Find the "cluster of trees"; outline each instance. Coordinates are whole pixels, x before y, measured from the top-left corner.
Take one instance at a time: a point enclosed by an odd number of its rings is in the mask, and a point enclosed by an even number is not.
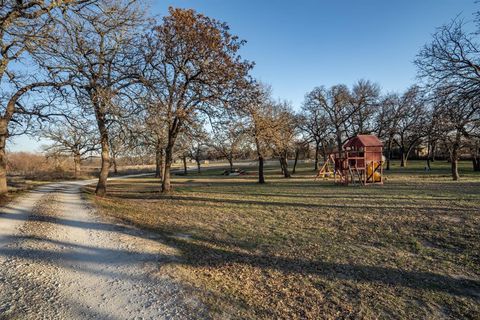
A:
[[[288,102],[273,100],[269,86],[256,82],[249,74],[255,64],[242,58],[238,52],[245,42],[231,33],[227,24],[190,10],[170,8],[168,14],[158,21],[143,12],[143,2],[134,0],[3,0],[0,9],[0,104],[3,112],[0,116],[0,194],[6,192],[6,140],[14,135],[34,132],[54,142],[45,149],[48,153],[72,155],[77,175],[83,159],[98,154],[101,158],[101,170],[95,194],[102,196],[106,193],[107,179],[112,166],[116,172],[118,158],[134,154],[140,158],[155,155],[156,175],[162,180],[161,191],[171,191],[170,171],[174,158],[195,159],[200,170],[201,160],[213,154],[228,161],[233,171],[233,159],[253,153],[258,160],[260,184],[265,182],[263,169],[265,158],[272,157],[278,158],[284,177],[292,175],[287,159],[313,147],[315,151],[315,169],[318,169],[319,158],[341,147],[348,138],[358,134],[375,134],[385,141],[388,168],[393,149],[399,149],[404,167],[414,147],[425,145],[428,150],[428,158],[432,159],[439,148],[447,150],[451,158],[453,179],[458,179],[457,161],[463,148],[470,148],[476,171],[480,169],[479,144],[480,48],[475,41],[478,33],[466,33],[463,22],[455,21],[439,29],[432,42],[421,50],[416,61],[422,83],[411,87],[402,94],[381,94],[379,85],[365,80],[359,81],[350,88],[344,85],[316,88],[307,94],[300,112],[296,113]]]

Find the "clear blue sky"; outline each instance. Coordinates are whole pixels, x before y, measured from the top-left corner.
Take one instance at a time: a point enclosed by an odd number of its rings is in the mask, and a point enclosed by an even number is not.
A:
[[[264,0],[151,0],[151,13],[160,16],[166,14],[169,6],[195,9],[200,12],[228,23],[233,33],[248,41],[242,52],[242,56],[257,63],[254,72],[255,77],[264,82],[272,85],[274,97],[291,101],[296,108],[300,106],[306,92],[319,85],[328,86],[339,83],[350,85],[363,78],[378,82],[384,91],[401,91],[415,82],[416,71],[412,61],[422,45],[428,42],[436,28],[459,14],[466,19],[473,19],[472,13],[480,9],[480,5],[473,0],[329,0],[268,1]],[[17,140],[16,144],[10,146],[10,150],[35,149],[38,144],[23,138]]]
[[[415,68],[412,61],[422,45],[429,41],[436,27],[440,26],[459,14],[471,19],[473,13],[480,5],[473,0],[399,0],[395,1],[381,0],[305,0],[287,1],[243,0],[239,1],[217,0],[175,0],[173,1],[154,1],[153,10],[156,14],[164,15],[168,6],[192,8],[207,15],[227,22],[231,27],[231,31],[249,42],[242,51],[244,57],[257,62],[254,74],[259,79],[272,85],[275,96],[289,100],[296,106],[300,105],[306,92],[316,86],[343,83],[350,85],[359,79],[364,78],[378,82],[385,91],[402,91],[415,81]]]

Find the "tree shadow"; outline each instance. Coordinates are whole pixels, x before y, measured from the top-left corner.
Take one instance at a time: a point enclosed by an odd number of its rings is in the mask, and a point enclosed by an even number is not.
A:
[[[233,264],[238,264],[266,270],[275,270],[286,274],[313,275],[332,280],[349,280],[361,283],[378,283],[388,286],[395,286],[446,293],[455,296],[480,300],[480,281],[472,279],[458,278],[432,272],[404,270],[389,267],[355,264],[349,264],[318,260],[311,260],[270,255],[239,252],[239,243],[232,241],[226,241],[193,235],[189,237],[179,237],[178,233],[188,231],[174,226],[163,225],[153,230],[146,225],[136,225],[140,228],[114,223],[92,223],[63,219],[46,219],[49,223],[90,230],[99,230],[119,233],[159,242],[175,248],[179,254],[175,256],[116,249],[92,247],[84,244],[74,244],[61,241],[29,236],[17,236],[9,239],[10,243],[21,241],[34,241],[49,245],[71,248],[73,250],[59,251],[46,249],[5,247],[0,247],[0,255],[7,258],[32,260],[55,264],[74,269],[80,264],[82,272],[87,272],[97,275],[140,283],[151,280],[151,275],[132,276],[131,274],[125,274],[115,268],[102,268],[101,265],[119,266],[142,262],[154,265],[181,264],[193,267],[218,268]],[[254,248],[256,244],[246,242],[242,245]],[[127,219],[122,220],[126,223],[133,223]],[[229,248],[224,250],[218,246]],[[151,236],[154,230],[156,236]]]
[[[98,275],[139,282],[147,281],[151,275],[134,276],[120,272],[114,268],[96,268],[105,265],[116,266],[133,264],[139,261],[154,265],[181,264],[193,267],[219,268],[227,265],[236,264],[267,270],[275,270],[286,274],[305,275],[313,275],[328,279],[350,280],[361,283],[378,283],[388,286],[396,286],[445,293],[456,296],[480,300],[480,281],[475,279],[457,278],[435,272],[404,270],[390,267],[366,265],[352,263],[348,264],[329,261],[284,257],[268,254],[245,253],[241,248],[255,248],[258,244],[245,241],[227,241],[199,236],[194,234],[187,238],[178,236],[179,233],[187,233],[191,231],[171,225],[158,225],[153,228],[135,222],[129,219],[122,219],[125,224],[104,221],[92,222],[56,217],[29,215],[28,210],[15,215],[0,215],[0,224],[3,219],[16,219],[23,220],[27,214],[30,221],[38,221],[90,231],[95,230],[117,233],[160,242],[178,250],[178,255],[148,254],[139,251],[92,247],[84,244],[75,244],[43,238],[23,236],[12,237],[8,242],[35,241],[47,244],[47,249],[30,248],[0,247],[0,255],[9,258],[20,258],[57,264],[73,269],[80,263],[88,263],[90,267],[84,265],[82,271]],[[170,195],[160,198],[187,202],[222,203],[229,202],[240,205],[248,205],[317,208],[346,208],[344,204],[305,204],[294,202],[227,199],[214,199],[205,197]],[[72,248],[74,252],[64,251],[55,251],[48,249],[48,245]],[[142,195],[134,196],[130,192],[116,198],[143,200]],[[390,210],[395,208],[386,206],[374,206],[375,209]],[[349,208],[365,209],[365,206],[349,206]],[[206,230],[199,230],[198,234],[207,234]],[[430,207],[422,210],[437,210],[438,208]],[[419,206],[411,206],[412,209],[418,210]],[[68,189],[61,192],[70,192]],[[138,258],[131,260],[132,256]]]
[[[419,271],[410,271],[378,266],[348,264],[320,261],[314,261],[267,255],[256,255],[244,254],[227,250],[215,249],[209,246],[177,239],[176,243],[186,258],[186,264],[196,267],[219,267],[229,264],[236,263],[264,269],[272,269],[289,274],[309,274],[323,277],[327,279],[336,279],[351,280],[359,282],[372,282],[390,286],[397,286],[448,293],[453,295],[472,298],[480,301],[480,280],[456,278],[431,272]]]
[[[209,238],[196,235],[189,237],[179,237],[178,235],[187,231],[174,226],[162,225],[155,229],[143,225],[135,224],[140,228],[152,232],[156,232],[161,236],[163,241],[179,250],[181,260],[177,263],[198,267],[220,267],[233,264],[239,264],[264,269],[273,269],[288,274],[304,275],[309,274],[323,277],[327,279],[343,279],[364,282],[379,283],[390,286],[397,286],[448,293],[457,296],[473,298],[480,301],[480,281],[475,279],[457,278],[442,274],[425,271],[416,271],[397,269],[388,267],[339,263],[316,260],[309,260],[268,255],[249,254],[238,251],[239,247],[246,248],[255,248],[257,244],[246,241],[225,241],[218,239],[213,240]],[[121,219],[126,223],[136,224],[126,219]],[[230,249],[219,249],[219,245]],[[205,233],[200,230],[200,234]]]

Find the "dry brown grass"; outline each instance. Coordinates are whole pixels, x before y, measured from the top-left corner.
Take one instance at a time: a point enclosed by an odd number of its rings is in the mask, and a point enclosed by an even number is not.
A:
[[[401,319],[480,318],[480,304],[480,175],[469,174],[460,182],[450,182],[445,164],[436,164],[439,169],[425,174],[418,163],[412,169],[396,169],[390,174],[386,186],[365,188],[336,186],[328,181],[312,182],[312,172],[304,169],[293,179],[282,179],[272,170],[265,185],[257,185],[252,177],[222,177],[215,171],[175,179],[175,193],[169,197],[158,194],[159,182],[151,178],[122,180],[110,183],[110,197],[95,200],[101,212],[159,233],[165,242],[181,251],[178,262],[163,267],[162,271],[197,287],[198,293],[210,307],[214,318],[315,318],[396,318]]]

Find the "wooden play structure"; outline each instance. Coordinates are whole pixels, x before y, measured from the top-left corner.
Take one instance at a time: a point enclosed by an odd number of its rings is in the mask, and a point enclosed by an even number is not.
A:
[[[330,155],[325,163],[319,171],[315,179],[322,177],[323,179],[333,176],[335,183],[347,185],[352,184],[364,185],[383,184],[384,180],[383,173],[383,144],[375,135],[359,135],[347,141],[343,146],[342,152],[338,152]],[[333,166],[333,173],[331,169]]]
[[[335,160],[333,154],[329,155],[327,159],[323,165],[318,172],[314,180],[315,181],[319,178],[323,178],[324,180],[330,178],[334,177],[334,166]]]

